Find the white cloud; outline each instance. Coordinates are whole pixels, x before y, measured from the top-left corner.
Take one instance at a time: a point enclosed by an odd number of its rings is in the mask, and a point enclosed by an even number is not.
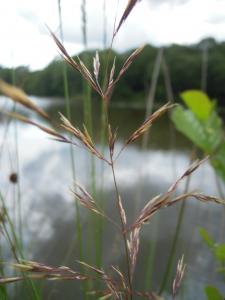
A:
[[[207,36],[211,36],[219,40],[225,39],[225,0],[141,0],[137,5],[121,29],[115,41],[114,45],[116,49],[121,51],[132,47],[136,47],[143,43],[152,43],[156,45],[163,45],[173,43],[194,43]],[[46,29],[45,22],[55,31],[59,28],[57,0],[8,0],[1,3],[0,22],[0,36],[1,40],[0,57],[0,65],[12,66],[13,65],[27,65],[34,69],[42,68],[54,58],[57,54],[57,50],[52,41]],[[82,50],[81,15],[81,0],[62,0],[62,15],[65,41],[65,45],[69,53],[73,54]],[[88,46],[92,48],[103,47],[103,0],[87,0],[88,42]],[[117,1],[106,0],[107,28],[108,44],[112,33],[114,18],[116,13]],[[118,9],[117,20],[119,19],[128,0],[120,0]]]
[[[163,4],[169,4],[171,6],[177,5],[181,5],[191,0],[148,0],[150,5],[153,6],[159,6]]]

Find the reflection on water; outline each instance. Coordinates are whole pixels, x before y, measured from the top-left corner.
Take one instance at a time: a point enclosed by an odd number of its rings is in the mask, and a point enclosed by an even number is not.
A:
[[[43,133],[33,127],[18,123],[18,136],[20,167],[20,181],[22,196],[24,235],[27,257],[43,262],[55,265],[65,264],[76,268],[75,259],[79,256],[74,229],[75,207],[69,189],[72,185],[72,179],[70,151],[68,146],[51,140]],[[141,207],[152,197],[166,190],[171,183],[187,168],[189,161],[190,144],[181,136],[177,134],[175,143],[171,144],[170,126],[166,117],[159,120],[151,131],[150,141],[147,150],[142,150],[138,143],[130,147],[123,153],[116,166],[116,174],[125,208],[129,215],[128,221],[131,222]],[[181,293],[180,299],[205,299],[203,289],[205,285],[215,283],[225,293],[223,283],[214,275],[215,265],[210,253],[202,243],[197,228],[203,226],[219,241],[224,241],[224,211],[220,206],[212,204],[208,205],[191,200],[186,205],[186,211],[182,227],[176,259],[185,253],[188,266],[183,288],[184,298]],[[143,289],[145,268],[150,249],[155,249],[155,258],[152,263],[154,272],[152,288],[157,290],[165,268],[177,220],[179,206],[164,209],[155,215],[149,225],[145,226],[141,238],[142,244],[138,261],[135,282],[138,289]],[[0,158],[1,176],[1,189],[4,193],[12,212],[15,204],[13,202],[15,190],[9,182],[8,177],[11,172],[16,170],[14,129],[12,123],[8,130],[7,137],[4,141],[4,150]],[[118,127],[119,138],[116,148],[116,152],[120,149],[123,140],[143,121],[144,111],[140,110],[112,108],[110,116],[114,128]],[[103,253],[104,251],[103,266],[111,264],[120,265],[124,261],[119,242],[118,233],[104,222]],[[112,216],[118,218],[114,203],[114,193],[111,173],[109,167],[103,167],[101,162],[95,160],[96,168],[96,183],[97,191],[101,189],[104,178],[104,198],[106,210]],[[82,299],[79,286],[75,283],[51,283],[45,283],[43,291],[44,299],[75,299]],[[206,163],[191,178],[190,189],[199,191],[209,194],[217,195],[214,173],[210,166]],[[74,151],[76,170],[76,180],[86,187],[90,186],[90,156],[83,149],[77,148]],[[58,111],[64,111],[64,106],[60,99],[56,100],[36,100],[56,118]],[[98,142],[100,135],[100,106],[96,103],[94,110],[95,137]],[[87,215],[82,208],[82,221],[83,243],[88,246]],[[73,118],[76,125],[82,124],[82,118],[81,105],[73,106]],[[1,123],[0,131],[1,137],[4,138],[5,123]],[[180,186],[180,191],[184,190],[184,182]],[[88,253],[94,255],[94,250],[89,249]]]

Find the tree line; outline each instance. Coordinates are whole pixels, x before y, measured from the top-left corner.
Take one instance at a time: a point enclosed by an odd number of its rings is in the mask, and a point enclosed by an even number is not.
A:
[[[211,38],[207,38],[195,45],[183,46],[174,44],[163,48],[163,55],[168,67],[171,82],[171,86],[174,94],[175,100],[179,100],[179,95],[182,91],[190,89],[201,89],[202,71],[203,58],[207,59],[206,66],[207,81],[206,90],[210,97],[218,100],[219,105],[225,106],[225,42],[217,42]],[[150,86],[153,71],[156,58],[159,48],[147,44],[140,55],[128,70],[124,77],[121,79],[114,92],[114,101],[144,102]],[[63,74],[62,69],[65,62],[60,58],[54,60],[42,70],[35,71],[31,71],[25,66],[17,67],[14,71],[16,75],[16,84],[24,89],[28,94],[40,96],[63,97],[64,93]],[[131,50],[123,53],[117,53],[112,50],[103,50],[98,52],[101,60],[100,81],[104,86],[105,79],[103,75],[108,66],[111,66],[116,56],[116,70],[119,71],[123,63],[132,51]],[[68,65],[66,66],[69,88],[71,96],[78,97],[82,95],[84,86],[80,75]],[[165,102],[168,98],[166,93],[165,84],[162,68],[161,68],[158,80],[155,97],[157,101]],[[79,57],[84,60],[87,66],[92,70],[92,59],[96,51],[87,51],[79,54]],[[0,77],[8,82],[12,82],[12,70],[9,68],[0,67]],[[109,64],[106,62],[109,57]]]

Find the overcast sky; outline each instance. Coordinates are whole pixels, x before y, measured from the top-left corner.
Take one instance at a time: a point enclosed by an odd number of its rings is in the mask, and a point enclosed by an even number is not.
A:
[[[225,40],[225,0],[141,0],[137,5],[121,29],[115,41],[114,46],[117,50],[121,51],[138,46],[144,43],[151,43],[157,46],[174,43],[183,44],[191,44],[197,42],[205,37],[213,37],[219,41]],[[0,65],[12,67],[11,66],[25,65],[33,69],[40,69],[44,67],[53,59],[57,56],[57,50],[45,26],[46,23],[54,32],[57,32],[59,21],[58,15],[57,0],[9,0],[1,2],[0,19]],[[81,0],[61,0],[62,10],[63,25],[65,45],[71,55],[77,53],[83,49],[81,29]],[[87,14],[88,46],[91,48],[103,48],[103,0],[86,0],[87,4]],[[107,28],[108,44],[110,41],[118,0],[106,0]],[[118,15],[117,19],[120,17],[128,0],[119,0]]]

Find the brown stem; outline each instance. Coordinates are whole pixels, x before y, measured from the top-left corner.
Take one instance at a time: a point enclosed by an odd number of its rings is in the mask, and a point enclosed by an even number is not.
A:
[[[131,276],[130,263],[128,245],[126,235],[125,225],[123,219],[120,208],[119,201],[120,195],[119,197],[119,192],[116,179],[114,167],[113,158],[111,154],[110,155],[111,163],[111,167],[112,171],[114,184],[116,192],[116,200],[120,218],[121,224],[121,231],[123,238],[125,251],[126,257],[127,269],[128,281],[130,292],[130,299],[132,300],[133,298],[132,280]]]
[[[119,192],[116,179],[114,167],[113,155],[111,151],[110,150],[110,146],[108,145],[109,146],[110,160],[110,164],[113,176],[113,179],[116,192],[116,198],[117,206],[120,218],[121,226],[121,233],[123,237],[125,251],[127,268],[128,283],[130,291],[129,292],[130,296],[130,300],[133,300],[133,296],[132,279],[130,267],[130,262],[128,246],[126,235],[127,237],[127,234],[125,228],[125,226],[121,212],[119,202],[120,202],[119,198],[120,200]],[[105,118],[107,129],[109,125],[108,107],[109,101],[109,100],[107,97],[101,99],[103,100]]]

